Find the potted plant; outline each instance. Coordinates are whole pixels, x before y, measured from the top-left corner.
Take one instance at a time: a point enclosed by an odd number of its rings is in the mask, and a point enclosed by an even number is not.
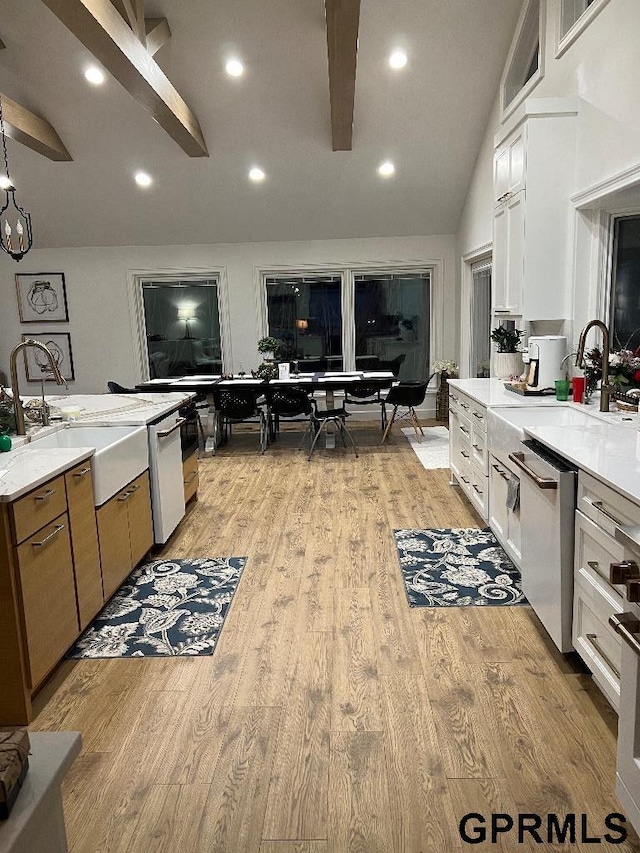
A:
[[[524,331],[500,325],[491,331],[491,339],[496,345],[496,350],[492,355],[492,375],[497,378],[506,380],[517,379],[522,373],[524,368],[521,353],[518,348]]]
[[[280,350],[281,342],[277,339],[271,336],[267,336],[260,339],[257,344],[258,352],[262,354],[265,360],[272,360],[276,358]]]

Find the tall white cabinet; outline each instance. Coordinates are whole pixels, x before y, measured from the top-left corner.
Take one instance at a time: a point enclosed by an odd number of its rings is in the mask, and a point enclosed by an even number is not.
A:
[[[526,321],[560,319],[570,316],[570,288],[569,271],[571,236],[571,213],[569,201],[574,185],[577,99],[528,99],[495,136],[494,173],[494,215],[492,293],[492,308],[495,316],[522,318]]]

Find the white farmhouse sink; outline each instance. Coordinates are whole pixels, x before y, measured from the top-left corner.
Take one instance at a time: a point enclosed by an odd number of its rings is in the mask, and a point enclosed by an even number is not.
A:
[[[525,437],[524,429],[530,427],[553,426],[584,427],[597,423],[592,415],[574,407],[564,406],[547,407],[543,406],[533,407],[489,408],[487,415],[487,433],[489,450],[499,457],[503,457],[514,451],[520,450],[520,443]]]
[[[90,447],[96,449],[92,459],[92,475],[95,507],[101,505],[149,467],[147,431],[146,426],[117,426],[109,427],[69,426],[40,438],[33,436],[30,443],[34,449],[51,448],[81,448]]]

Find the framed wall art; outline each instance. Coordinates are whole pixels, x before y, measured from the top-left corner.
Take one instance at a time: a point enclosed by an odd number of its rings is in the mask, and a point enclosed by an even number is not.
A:
[[[69,322],[64,273],[36,273],[34,274],[15,274],[20,323]]]
[[[62,375],[68,381],[75,380],[71,344],[71,337],[69,333],[52,333],[45,331],[22,335],[22,340],[34,339],[43,344],[50,350]],[[47,356],[42,351],[35,347],[28,347],[23,350],[25,362],[26,377],[28,382],[54,381]]]

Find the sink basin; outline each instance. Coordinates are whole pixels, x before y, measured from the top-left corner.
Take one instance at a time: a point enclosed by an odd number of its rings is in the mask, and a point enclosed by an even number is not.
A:
[[[69,426],[39,438],[33,435],[30,444],[34,449],[51,448],[76,448],[93,447],[95,451],[92,461],[92,475],[95,506],[100,506],[140,474],[148,468],[148,446],[146,426],[109,427]]]

